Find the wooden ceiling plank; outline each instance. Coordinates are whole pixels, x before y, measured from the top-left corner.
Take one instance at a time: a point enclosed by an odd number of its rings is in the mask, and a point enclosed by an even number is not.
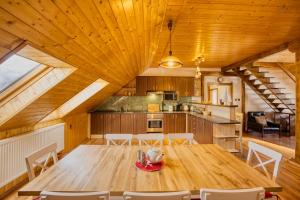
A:
[[[23,1],[19,2],[13,1],[15,2],[4,4],[6,3],[1,2],[1,8],[5,8],[6,10],[15,14],[18,13],[19,18],[12,20],[13,23],[9,25],[15,25],[17,20],[21,19],[26,20],[28,25],[33,26],[28,29],[37,29],[42,32],[36,34],[39,38],[41,33],[45,34],[49,38],[55,38],[55,42],[52,41],[50,42],[51,46],[58,41],[59,43],[56,45],[62,46],[75,53],[79,51],[82,52],[76,56],[82,57],[89,63],[95,67],[95,71],[99,71],[103,74],[107,74],[106,73],[107,68],[99,68],[97,62],[92,62],[90,54],[85,51],[80,51],[82,49],[76,42],[73,42],[72,38],[65,35],[59,30],[46,20],[38,13],[31,7]],[[20,20],[20,27],[24,29],[24,24]],[[1,10],[1,14],[8,15]],[[23,12],[18,11],[18,9],[21,10],[23,9]],[[31,35],[25,35],[28,37],[32,37]],[[23,33],[21,33],[20,33],[14,35],[19,35]],[[37,38],[33,38],[34,42]],[[8,18],[4,21],[9,21]],[[14,18],[11,15],[10,18]],[[117,78],[111,77],[115,79]]]
[[[140,57],[138,47],[138,42],[135,38],[136,32],[136,27],[128,22],[130,21],[128,19],[127,21],[126,12],[128,15],[132,15],[134,11],[133,10],[131,6],[128,6],[124,7],[122,1],[120,0],[110,0],[110,6],[112,11],[114,15],[119,28],[127,44],[127,47],[132,50],[130,52],[134,58],[135,63],[134,64],[133,69],[134,67],[134,74],[137,75],[137,72],[140,65]],[[127,4],[132,1],[126,1]]]
[[[22,6],[29,9],[30,13],[34,13],[36,10],[36,15],[41,22],[37,24],[43,24],[45,27],[36,27],[40,32],[45,31],[45,33],[52,32],[57,32],[57,37],[61,36],[62,38],[65,34],[65,37],[69,39],[64,43],[73,44],[77,44],[72,47],[79,52],[81,48],[85,50],[81,52],[85,52],[87,58],[94,61],[96,65],[101,66],[101,68],[104,68],[110,73],[114,72],[110,69],[114,68],[118,72],[118,65],[112,65],[111,61],[102,51],[97,48],[91,40],[83,34],[83,33],[72,20],[65,15],[52,1],[36,1],[26,0],[32,8],[26,6],[25,2]],[[72,11],[67,9],[68,13],[72,13]],[[35,16],[31,16],[32,20],[34,20]],[[44,20],[45,17],[49,20]],[[49,12],[42,12],[46,10]],[[120,79],[122,78],[115,75]]]
[[[74,23],[74,25],[81,29],[86,38],[90,38],[90,42],[96,47],[97,47],[98,51],[101,51],[104,56],[103,57],[99,57],[102,61],[106,61],[111,64],[110,65],[110,69],[114,68],[113,72],[115,72],[119,74],[123,74],[128,76],[127,78],[132,77],[128,74],[128,70],[126,70],[124,62],[120,61],[121,57],[119,56],[121,52],[117,53],[119,49],[114,49],[114,51],[108,46],[106,46],[106,45],[97,31],[92,25],[88,19],[77,5],[78,4],[74,1],[56,1],[55,3]],[[99,24],[98,27],[99,29]]]
[[[89,20],[98,32],[104,41],[104,43],[112,49],[113,53],[117,55],[120,59],[121,60],[123,60],[123,66],[125,66],[124,70],[128,72],[129,74],[133,74],[133,72],[128,66],[133,64],[130,59],[124,46],[122,42],[118,41],[118,39],[114,37],[107,26],[98,9],[92,0],[83,1],[81,0],[76,0],[76,4],[81,8],[85,15]],[[116,52],[119,51],[119,53]]]
[[[129,60],[130,58],[130,62],[131,66],[127,69],[133,73],[132,68],[134,68],[137,64],[136,60],[135,59],[135,53],[133,48],[129,42],[129,38],[125,38],[122,33],[122,28],[120,27],[119,26],[115,16],[111,7],[109,1],[96,1],[94,0],[94,3],[106,25],[109,30],[113,36],[118,42],[119,43],[123,45],[123,49],[128,55]]]
[[[93,73],[98,72],[99,76],[106,80],[110,82],[117,82],[106,74],[102,72],[101,74],[95,67],[88,64],[88,60],[85,60],[76,56],[63,47],[63,45],[59,44],[42,34],[25,24],[17,18],[9,13],[5,9],[0,8],[0,28],[5,30],[12,34],[24,39],[28,40],[28,43],[32,46],[64,61],[76,67],[83,68]]]
[[[252,63],[261,58],[263,58],[270,55],[274,54],[283,50],[287,49],[289,45],[289,43],[284,43],[280,45],[266,51],[261,52],[257,54],[253,55],[238,62],[221,68],[222,72],[225,72],[231,69],[239,67],[243,65],[246,65]]]

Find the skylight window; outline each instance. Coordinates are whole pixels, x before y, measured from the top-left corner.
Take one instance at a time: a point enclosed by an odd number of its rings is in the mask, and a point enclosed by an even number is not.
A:
[[[0,93],[7,89],[10,86],[22,78],[35,69],[41,64],[39,63],[31,60],[15,54],[10,57],[2,63],[0,65]]]

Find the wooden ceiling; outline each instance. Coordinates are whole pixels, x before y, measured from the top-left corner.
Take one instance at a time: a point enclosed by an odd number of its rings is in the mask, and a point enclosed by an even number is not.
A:
[[[300,1],[294,0],[208,0],[201,1],[199,0],[188,0],[184,1],[176,0],[172,0],[168,2],[166,14],[166,19],[174,18],[176,24],[173,34],[173,54],[181,59],[186,67],[194,66],[194,59],[199,56],[203,55],[206,61],[201,65],[204,67],[222,67],[232,64],[257,53],[271,49],[283,43],[294,40],[300,37]],[[152,66],[157,66],[159,61],[168,51],[168,40],[169,34],[166,25],[164,25],[159,44]]]
[[[1,0],[0,5],[0,57],[7,55],[20,44],[25,41],[33,47],[61,61],[78,69],[66,79],[24,109],[2,127],[0,129],[35,124],[98,78],[106,80],[109,85],[82,104],[69,114],[88,111],[114,93],[143,71],[147,67],[156,67],[160,59],[168,53],[168,31],[166,25],[169,19],[173,19],[175,23],[175,28],[173,32],[173,51],[184,63],[186,67],[194,67],[194,58],[200,55],[205,55],[204,67],[220,67],[229,65],[250,56],[295,39],[300,36],[300,1],[294,0],[207,0],[201,1],[189,0],[78,0]],[[35,59],[43,59],[43,56],[35,56],[31,51],[23,52]]]

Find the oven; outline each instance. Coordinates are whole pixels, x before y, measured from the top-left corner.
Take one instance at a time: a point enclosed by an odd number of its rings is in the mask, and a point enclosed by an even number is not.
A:
[[[162,133],[163,131],[163,114],[159,113],[148,113],[147,116],[147,133]]]

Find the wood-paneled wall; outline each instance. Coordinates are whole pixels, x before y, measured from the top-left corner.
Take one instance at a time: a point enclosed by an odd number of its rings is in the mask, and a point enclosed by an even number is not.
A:
[[[68,152],[75,148],[76,147],[81,144],[87,139],[89,128],[89,114],[87,113],[79,113],[81,114],[77,114],[69,116],[63,119],[65,123],[65,145],[64,152]]]

